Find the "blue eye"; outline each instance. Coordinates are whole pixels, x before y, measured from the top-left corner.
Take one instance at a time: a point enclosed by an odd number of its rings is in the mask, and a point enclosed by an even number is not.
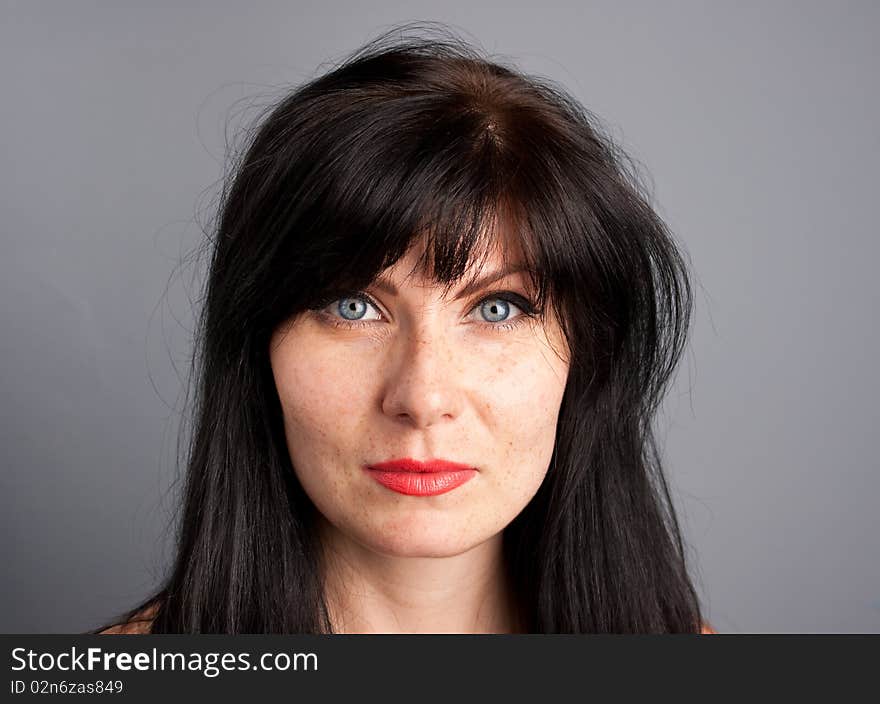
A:
[[[486,317],[488,322],[501,322],[509,314],[511,303],[503,298],[494,297],[484,299],[480,305],[480,311]]]
[[[347,320],[356,320],[361,318],[366,311],[366,303],[363,298],[357,297],[347,297],[339,299],[337,308],[338,312]]]
[[[483,320],[477,320],[476,324],[490,331],[502,332],[523,324],[535,316],[537,312],[533,304],[521,295],[506,290],[486,296],[471,309],[472,313],[477,311]],[[360,292],[353,292],[328,300],[312,310],[321,312],[322,317],[335,327],[350,328],[366,327],[383,319],[378,307],[367,294]],[[371,306],[375,310],[375,318],[366,317]],[[511,309],[519,311],[519,315],[511,315]]]

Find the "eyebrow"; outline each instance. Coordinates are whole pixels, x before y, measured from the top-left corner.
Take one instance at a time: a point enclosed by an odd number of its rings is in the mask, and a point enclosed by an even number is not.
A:
[[[524,264],[519,264],[497,270],[466,285],[456,296],[456,300],[467,296],[496,281],[504,278],[513,274],[529,270],[528,266]],[[381,290],[391,295],[398,296],[398,290],[394,284],[382,278],[376,278],[372,285]]]

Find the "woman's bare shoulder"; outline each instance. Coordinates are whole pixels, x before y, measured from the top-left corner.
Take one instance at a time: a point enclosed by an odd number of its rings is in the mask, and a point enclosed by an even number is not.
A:
[[[713,629],[713,627],[707,622],[703,622],[701,630],[701,634],[717,634],[717,631]]]
[[[158,603],[153,603],[136,614],[125,623],[117,624],[109,628],[99,632],[100,635],[111,634],[147,634],[151,632],[152,623],[158,610]]]

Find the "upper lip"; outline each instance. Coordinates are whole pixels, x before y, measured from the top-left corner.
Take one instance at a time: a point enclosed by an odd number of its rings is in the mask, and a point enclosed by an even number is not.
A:
[[[450,461],[442,459],[433,459],[422,461],[410,458],[401,458],[370,464],[368,468],[386,471],[415,472],[425,473],[430,472],[457,471],[471,469],[476,469],[469,465]]]

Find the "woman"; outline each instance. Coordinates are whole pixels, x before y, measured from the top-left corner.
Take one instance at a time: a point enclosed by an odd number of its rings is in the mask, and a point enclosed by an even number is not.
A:
[[[601,135],[586,111],[560,88],[493,62],[450,35],[396,38],[388,32],[277,104],[255,133],[224,194],[199,330],[197,396],[176,562],[162,589],[103,632],[281,633],[454,632],[477,633],[697,633],[707,630],[685,563],[682,541],[652,433],[651,420],[683,350],[692,306],[687,271],[670,235],[624,167],[625,156]]]

